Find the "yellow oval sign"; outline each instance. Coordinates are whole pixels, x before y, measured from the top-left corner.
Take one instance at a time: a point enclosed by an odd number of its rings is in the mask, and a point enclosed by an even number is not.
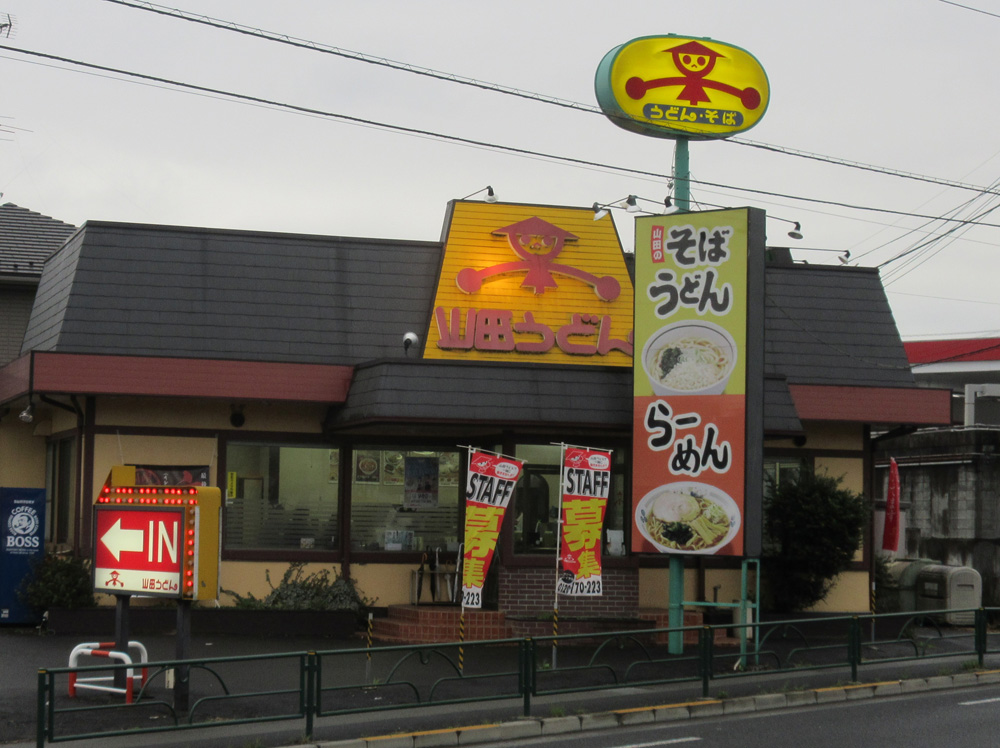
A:
[[[762,118],[769,102],[769,85],[765,71],[755,57],[741,48],[708,39],[669,35],[635,39],[608,52],[600,63],[595,80],[597,98],[602,110],[617,125],[628,130],[658,137],[700,139],[723,138],[750,129]]]

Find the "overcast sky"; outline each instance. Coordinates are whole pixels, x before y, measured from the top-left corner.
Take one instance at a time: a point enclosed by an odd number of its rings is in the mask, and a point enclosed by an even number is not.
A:
[[[668,194],[673,142],[629,133],[596,114],[286,45],[99,0],[0,0],[0,25],[8,12],[15,22],[7,46],[379,123],[660,175],[649,176],[478,147],[154,85],[0,49],[0,190],[5,201],[75,224],[103,220],[417,240],[439,239],[447,202],[492,185],[501,201],[580,206],[611,202],[632,194],[658,202]],[[998,205],[998,197],[947,184],[989,188],[1000,175],[1000,109],[995,58],[1000,19],[1000,0],[969,0],[982,13],[938,0],[841,0],[835,4],[789,0],[636,0],[618,4],[585,0],[368,0],[350,3],[339,0],[173,0],[164,6],[376,58],[594,107],[594,71],[607,51],[638,36],[675,34],[708,37],[741,47],[755,55],[768,73],[772,101],[762,121],[739,139],[925,177],[929,183],[723,141],[691,143],[691,177],[720,186],[692,185],[692,197],[702,207],[753,205],[803,226],[803,241],[789,239],[787,221],[768,220],[769,244],[794,246],[796,259],[817,263],[838,262],[838,251],[850,250],[852,263],[873,267],[926,243],[881,270],[903,338],[1000,335],[1000,297],[997,293],[1000,210],[978,218],[992,227],[937,222],[909,215],[971,219]],[[632,247],[632,216],[613,212],[625,246]],[[825,204],[760,193],[801,196]]]

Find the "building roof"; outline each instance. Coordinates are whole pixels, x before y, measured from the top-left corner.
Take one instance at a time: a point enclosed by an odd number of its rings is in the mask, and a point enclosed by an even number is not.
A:
[[[280,385],[281,373],[267,370],[277,399],[313,399],[317,393],[343,391],[346,366],[354,375],[345,396],[326,401],[343,406],[327,421],[329,426],[390,419],[482,419],[484,406],[493,421],[628,425],[631,421],[631,369],[563,366],[506,366],[504,377],[496,377],[496,366],[455,364],[418,360],[420,345],[405,358],[403,335],[427,330],[443,249],[442,242],[416,242],[94,222],[87,222],[45,265],[21,354],[63,354],[185,360],[186,372],[220,361],[330,367],[331,386],[314,386],[309,394]],[[767,267],[765,310],[765,409],[769,433],[794,434],[803,430],[794,386],[836,387],[840,397],[853,388],[913,388],[912,375],[877,270],[784,263]],[[100,383],[101,392],[119,385],[138,395],[144,385],[124,381],[135,367],[110,368]],[[810,419],[838,420],[838,404],[809,392]],[[604,413],[576,404],[587,391],[606,400]],[[0,374],[0,400],[17,392]],[[210,396],[203,386],[191,396]]]
[[[46,264],[21,352],[33,351],[345,365],[402,354],[402,336],[408,331],[425,329],[440,259],[440,242],[412,242],[89,222]]]
[[[765,327],[765,372],[772,375],[784,375],[791,384],[811,384],[900,387],[914,385],[913,376],[877,269],[798,264],[785,266],[769,266],[766,271]]]
[[[75,230],[74,226],[13,204],[7,203],[0,206],[0,280],[28,280],[35,282],[40,278],[45,260],[56,251]]]
[[[990,338],[946,339],[905,342],[903,345],[910,363],[923,365],[974,362],[1000,362],[1000,338],[992,337]]]

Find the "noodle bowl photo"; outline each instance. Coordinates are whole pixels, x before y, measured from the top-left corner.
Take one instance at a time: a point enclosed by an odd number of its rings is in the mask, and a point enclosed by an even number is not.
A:
[[[740,512],[732,498],[714,486],[693,482],[679,482],[658,487],[642,498],[636,509],[636,524],[642,535],[660,551],[699,554],[714,554],[731,541],[740,527]]]
[[[736,345],[729,333],[721,327],[708,322],[693,321],[676,323],[662,328],[649,338],[643,350],[642,362],[654,393],[658,395],[694,395],[721,394],[725,389],[736,362]]]

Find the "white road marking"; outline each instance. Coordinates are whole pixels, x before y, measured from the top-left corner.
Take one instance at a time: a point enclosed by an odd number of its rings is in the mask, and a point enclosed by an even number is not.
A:
[[[993,698],[964,702],[960,702],[959,705],[964,706],[968,706],[977,705],[1000,702],[1000,697],[995,697],[997,698]]]
[[[645,743],[633,744],[628,744],[621,746],[616,747],[618,748],[652,748],[655,746],[671,745],[690,742],[696,742],[703,739],[699,737],[692,736]]]

